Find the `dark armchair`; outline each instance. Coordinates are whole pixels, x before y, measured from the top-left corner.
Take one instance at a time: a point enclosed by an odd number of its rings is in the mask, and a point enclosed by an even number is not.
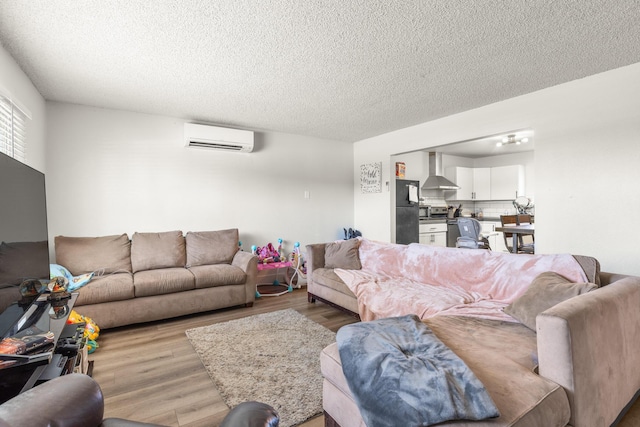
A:
[[[31,389],[9,400],[0,406],[0,427],[46,427],[50,426],[65,427],[160,427],[156,425],[115,418],[103,419],[104,411],[104,402],[102,392],[97,382],[87,375],[79,374],[71,374],[56,378]],[[279,416],[273,408],[263,403],[255,402],[245,402],[232,409],[222,422],[221,426],[228,427],[277,427],[279,422]]]

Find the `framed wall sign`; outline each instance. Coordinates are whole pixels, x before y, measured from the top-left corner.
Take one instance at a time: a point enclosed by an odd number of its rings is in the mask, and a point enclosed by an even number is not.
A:
[[[360,175],[361,187],[361,193],[380,193],[382,190],[381,185],[382,175],[381,177],[382,167],[382,162],[366,164],[361,165]]]

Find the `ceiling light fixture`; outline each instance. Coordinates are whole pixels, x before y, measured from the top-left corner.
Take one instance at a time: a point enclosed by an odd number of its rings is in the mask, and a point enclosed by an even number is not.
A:
[[[526,137],[524,138],[517,139],[515,134],[511,134],[511,135],[504,136],[501,141],[496,143],[496,146],[500,147],[501,146],[505,145],[514,144],[519,145],[523,143],[527,143],[530,139]]]

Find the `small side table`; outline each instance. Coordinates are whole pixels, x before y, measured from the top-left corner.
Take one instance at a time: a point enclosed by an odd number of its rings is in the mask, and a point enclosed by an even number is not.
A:
[[[293,291],[293,288],[291,284],[291,279],[288,277],[287,270],[292,267],[292,263],[287,261],[283,262],[263,263],[258,263],[257,267],[258,271],[258,277],[256,283],[256,298],[260,298],[262,296],[280,296]],[[281,292],[273,293],[268,293],[261,294],[258,290],[258,286],[262,284],[258,281],[260,280],[261,272],[275,270],[275,274],[276,278],[272,284],[275,286],[281,286],[284,288]],[[277,279],[279,271],[283,268],[285,268],[285,276],[286,284],[280,284]],[[264,285],[266,283],[262,283]]]

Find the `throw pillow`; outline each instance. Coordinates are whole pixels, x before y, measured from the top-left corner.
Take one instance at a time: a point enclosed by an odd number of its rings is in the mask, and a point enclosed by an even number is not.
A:
[[[591,283],[574,283],[562,276],[554,272],[545,272],[537,276],[523,295],[507,306],[503,311],[518,320],[532,330],[536,331],[536,319],[537,315],[561,302],[578,295],[597,289],[598,285]]]
[[[203,265],[228,264],[232,263],[234,257],[238,250],[238,242],[239,236],[238,229],[227,229],[227,230],[196,232],[188,232],[186,236],[187,260],[187,267]]]
[[[74,275],[78,275],[98,271],[108,274],[120,271],[131,271],[131,244],[127,235],[127,234],[96,237],[75,237],[55,236],[55,243],[56,263],[64,266]]]
[[[360,240],[356,239],[352,239],[344,241],[327,243],[325,250],[325,268],[338,268],[354,270],[358,270],[362,268],[360,262],[358,248],[359,250]]]
[[[134,273],[139,271],[166,268],[184,267],[186,263],[186,258],[185,239],[181,231],[176,231],[153,233],[134,233],[131,242],[131,263]]]

